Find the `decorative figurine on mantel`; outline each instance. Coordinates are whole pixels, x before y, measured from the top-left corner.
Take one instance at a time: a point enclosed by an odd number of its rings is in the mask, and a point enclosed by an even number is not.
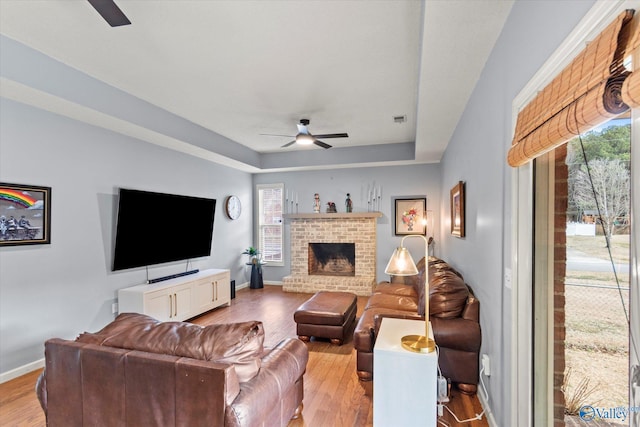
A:
[[[314,213],[320,213],[320,197],[318,193],[315,193],[314,196],[314,209],[313,207]]]
[[[326,212],[329,213],[337,213],[337,211],[336,206],[334,202],[328,202]]]
[[[346,211],[347,213],[351,213],[353,211],[353,207],[351,198],[350,197],[350,193],[347,193],[345,204]]]

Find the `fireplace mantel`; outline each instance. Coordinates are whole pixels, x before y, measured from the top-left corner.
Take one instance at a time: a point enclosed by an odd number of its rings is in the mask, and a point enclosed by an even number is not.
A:
[[[382,217],[382,212],[358,212],[354,213],[310,213],[288,214],[284,214],[282,218],[287,219],[347,219],[370,218],[375,218]]]

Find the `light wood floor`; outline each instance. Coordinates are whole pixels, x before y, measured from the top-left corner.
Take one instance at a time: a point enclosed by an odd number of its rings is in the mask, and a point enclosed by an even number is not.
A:
[[[372,392],[370,383],[365,391],[357,379],[355,364],[355,350],[350,339],[341,346],[331,345],[328,341],[312,339],[307,345],[309,350],[309,360],[304,380],[304,410],[301,418],[291,421],[288,427],[353,427],[373,425]],[[309,298],[309,294],[283,293],[280,286],[267,286],[263,289],[241,289],[229,307],[219,308],[196,318],[192,322],[203,325],[214,323],[227,323],[246,320],[259,320],[263,322],[265,331],[265,346],[273,346],[285,337],[297,337],[292,314],[300,304]],[[34,392],[35,383],[40,371],[35,371],[0,385],[0,426],[20,426],[39,427],[45,425],[45,419]],[[471,418],[483,410],[476,396],[471,397],[461,394],[454,390],[448,406],[461,420]],[[440,420],[440,425],[449,426],[458,425],[452,416],[446,413]],[[484,419],[463,424],[470,427],[482,427],[489,425]],[[367,297],[358,297],[358,316],[362,311]],[[420,407],[415,411],[420,414]]]

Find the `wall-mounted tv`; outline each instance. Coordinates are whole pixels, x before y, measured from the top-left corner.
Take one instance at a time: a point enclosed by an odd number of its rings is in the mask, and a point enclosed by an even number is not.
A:
[[[210,256],[212,242],[216,201],[215,199],[203,198],[120,188],[119,196],[113,267],[114,271],[169,262]]]

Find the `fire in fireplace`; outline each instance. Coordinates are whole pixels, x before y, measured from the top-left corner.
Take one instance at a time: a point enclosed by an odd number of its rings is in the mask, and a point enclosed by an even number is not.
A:
[[[344,276],[355,276],[355,243],[309,243],[308,258],[308,271],[309,275]]]

